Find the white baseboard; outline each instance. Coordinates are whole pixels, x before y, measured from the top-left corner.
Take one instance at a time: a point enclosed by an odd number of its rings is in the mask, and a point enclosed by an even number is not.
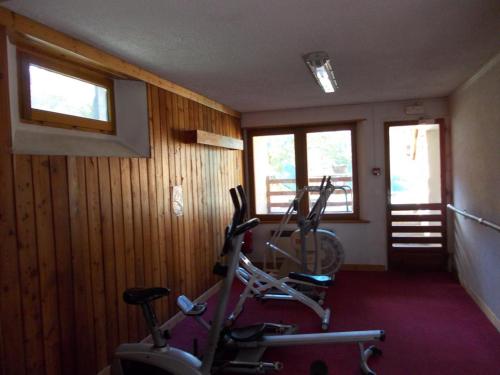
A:
[[[466,283],[461,277],[460,282],[463,287],[482,311],[497,330],[500,333],[500,320],[489,307]]]

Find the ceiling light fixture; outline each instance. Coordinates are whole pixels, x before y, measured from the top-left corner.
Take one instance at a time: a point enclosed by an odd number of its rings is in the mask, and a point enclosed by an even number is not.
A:
[[[319,51],[321,52],[315,52],[309,53],[303,56],[304,61],[310,70],[318,84],[321,86],[325,93],[333,93],[338,87],[330,61],[328,54],[325,52]]]

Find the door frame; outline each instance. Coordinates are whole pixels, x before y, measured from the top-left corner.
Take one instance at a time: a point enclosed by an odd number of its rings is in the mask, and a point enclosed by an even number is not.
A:
[[[447,132],[446,123],[443,118],[435,118],[434,123],[439,125],[440,165],[441,195],[441,203],[439,204],[442,239],[442,247],[431,248],[419,251],[399,249],[396,252],[392,247],[391,213],[394,207],[391,204],[390,159],[389,128],[396,126],[418,125],[419,120],[389,121],[384,123],[385,170],[386,198],[386,221],[387,261],[388,269],[405,269],[428,270],[443,270],[447,269],[448,259],[447,219],[446,206],[448,202],[448,196],[447,192],[448,186],[447,177],[448,173],[447,168]],[[425,206],[420,209],[426,209]]]

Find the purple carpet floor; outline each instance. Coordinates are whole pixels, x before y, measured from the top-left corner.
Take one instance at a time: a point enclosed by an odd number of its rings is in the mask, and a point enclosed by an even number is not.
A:
[[[331,331],[342,331],[376,329],[384,329],[387,335],[386,341],[376,345],[383,351],[382,356],[372,358],[369,363],[378,375],[401,374],[454,374],[500,374],[500,367],[497,362],[500,357],[500,335],[461,286],[448,273],[349,272],[340,272],[333,287],[328,290],[325,305],[332,309]],[[310,364],[317,359],[327,363],[330,375],[360,374],[358,350],[355,344],[323,344],[319,345],[272,348],[267,350],[263,359],[269,361],[281,361],[285,365],[282,374],[309,374]],[[245,309],[236,323],[237,326],[263,322],[281,322],[299,325],[299,333],[320,332],[320,320],[311,310],[296,302],[268,301],[264,303],[249,298],[245,305]],[[206,340],[207,333],[193,319],[185,319],[173,329],[171,344],[192,351],[192,339],[196,337],[202,353]],[[230,308],[234,306],[242,289],[240,282],[235,279],[230,302]],[[203,318],[210,320],[218,295],[209,300],[210,307]]]

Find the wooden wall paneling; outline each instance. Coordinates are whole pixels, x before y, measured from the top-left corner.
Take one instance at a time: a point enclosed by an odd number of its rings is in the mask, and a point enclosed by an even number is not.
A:
[[[123,215],[124,211],[123,207],[121,174],[120,159],[113,157],[109,159],[110,198],[110,203],[112,214],[112,225],[113,241],[114,257],[115,271],[113,275],[116,283],[115,300],[117,304],[117,320],[118,336],[119,342],[126,342],[128,339],[128,317],[127,308],[121,297],[127,286],[126,274],[127,274],[124,233],[124,219]]]
[[[192,144],[184,144],[181,132],[189,128],[201,129],[239,138],[238,122],[209,108],[154,87],[148,87],[152,156],[147,159],[91,158],[55,156],[12,156],[2,147],[0,158],[1,203],[0,212],[1,235],[8,251],[2,251],[2,272],[0,276],[5,297],[1,301],[0,351],[4,373],[71,373],[88,374],[96,372],[106,366],[118,341],[139,340],[147,334],[138,308],[126,306],[120,298],[126,287],[160,285],[170,287],[173,292],[169,298],[157,303],[159,319],[165,320],[177,312],[175,297],[183,292],[193,299],[219,280],[210,273],[222,245],[223,230],[233,211],[227,196],[228,189],[241,181],[241,152]],[[184,215],[176,218],[171,207],[171,189],[175,185],[182,185],[184,195]],[[18,339],[19,352],[12,354],[4,345]],[[1,146],[8,145],[10,138],[0,127]],[[21,367],[12,367],[13,363],[24,363]]]
[[[220,172],[222,180],[221,193],[221,203],[223,215],[222,217],[221,228],[227,223],[227,218],[229,214],[229,207],[226,203],[228,199],[228,195],[226,190],[229,189],[230,183],[227,172],[229,167],[229,158],[233,152],[230,150],[220,149],[221,159]],[[228,134],[229,130],[224,127],[224,117],[218,112],[216,112],[217,122],[219,130],[219,134]]]
[[[19,269],[20,283],[20,294],[22,302],[24,328],[18,332],[24,332],[24,349],[26,353],[26,371],[31,374],[40,374],[44,372],[45,362],[45,349],[43,335],[43,327],[40,294],[40,275],[38,258],[35,207],[32,170],[32,156],[14,156],[14,164],[15,174],[14,178],[16,191],[15,197],[17,217],[17,240],[18,254],[14,257],[19,259]]]
[[[222,203],[224,202],[224,198],[222,193],[223,187],[222,177],[220,172],[221,160],[221,149],[217,148],[214,151],[215,161],[213,170],[214,174],[212,177],[216,182],[215,187],[216,185],[214,200],[216,212],[215,218],[215,222],[216,228],[215,227],[216,243],[219,250],[222,246],[222,241],[223,233],[221,228],[224,224],[223,223],[223,210]],[[219,132],[219,127],[217,123],[217,112],[210,110],[211,122],[210,121],[212,132]]]
[[[0,360],[2,371],[9,375],[24,374],[26,367],[18,364],[25,364],[25,355],[23,331],[23,308],[21,303],[22,297],[18,252],[18,244],[17,240],[13,161],[11,153],[10,112],[8,87],[7,57],[4,52],[6,48],[6,32],[4,27],[0,25],[0,168],[0,242],[2,246],[0,253],[0,286],[2,293],[0,308],[0,324],[2,347]]]
[[[119,321],[117,308],[118,304],[118,297],[119,293],[117,289],[116,280],[117,269],[116,264],[113,224],[113,219],[111,193],[111,184],[110,177],[109,158],[99,157],[97,161],[99,191],[100,211],[101,224],[102,252],[104,275],[105,307],[106,314],[107,342],[107,346],[108,360],[111,359],[112,354],[119,343],[119,330],[118,325]]]
[[[196,218],[193,213],[194,209],[194,203],[193,180],[197,177],[193,174],[192,165],[192,157],[193,145],[184,143],[182,146],[185,151],[184,183],[186,187],[187,203],[187,208],[188,214],[186,218],[187,224],[189,242],[187,244],[187,251],[189,255],[187,267],[189,268],[190,272],[189,272],[191,287],[191,298],[197,297],[196,274],[196,237],[197,225]],[[182,133],[185,134],[186,130],[192,126],[190,120],[190,112],[189,101],[183,98],[182,103],[184,110],[184,121]]]
[[[177,277],[178,285],[178,294],[189,294],[187,288],[188,287],[186,275],[187,271],[185,266],[186,262],[184,227],[184,215],[180,216],[175,216],[175,213],[173,217],[177,226],[178,241],[176,245],[179,262],[179,272]],[[174,160],[175,164],[174,181],[173,185],[182,185],[181,144],[179,140],[179,129],[180,117],[178,105],[178,96],[172,95],[173,122],[172,123],[172,141],[174,149]]]
[[[92,290],[89,237],[86,184],[85,162],[84,158],[68,157],[67,162],[71,226],[71,241],[73,261],[74,294],[75,316],[75,339],[78,344],[78,348],[76,352],[77,374],[84,374],[97,371],[95,335]]]
[[[156,169],[157,145],[155,141],[155,129],[157,122],[157,116],[153,119],[155,111],[157,113],[158,109],[153,110],[152,105],[152,90],[149,86],[147,92],[148,96],[149,128],[151,151],[151,158],[147,159],[147,171],[149,206],[150,221],[151,255],[151,282],[150,286],[162,286],[161,282],[160,265],[160,250],[159,227],[158,202],[156,180]],[[162,301],[158,300],[154,302],[155,310],[160,318],[164,317]]]
[[[214,243],[213,233],[214,223],[213,225],[212,210],[213,205],[212,196],[212,185],[210,180],[211,176],[211,151],[207,146],[202,146],[204,153],[204,165],[205,187],[204,191],[205,205],[205,217],[208,233],[206,241],[213,245]],[[201,122],[202,120],[201,129],[208,129],[208,112],[206,107],[201,107]],[[211,259],[211,249],[207,249],[205,253],[205,263],[210,265]],[[208,285],[212,283],[212,272],[208,272],[205,274]]]
[[[86,157],[85,162],[88,221],[91,264],[92,296],[95,330],[95,342],[96,348],[98,369],[105,367],[107,363],[107,343],[108,339],[107,334],[106,298],[104,280],[104,269],[102,253],[102,235],[101,208],[99,196],[98,171],[97,158],[93,157]]]
[[[207,263],[212,263],[214,247],[218,247],[216,241],[215,230],[216,226],[215,221],[215,204],[214,200],[215,180],[213,179],[214,171],[214,150],[208,147],[204,147],[206,154],[206,168],[205,168],[207,179],[207,187],[208,187],[206,196],[207,202],[207,220],[209,228],[209,240],[213,247],[209,249],[206,255],[207,257]],[[209,130],[211,129],[210,124],[210,113],[209,108],[203,107],[203,128]],[[213,284],[216,279],[213,273],[211,271],[208,275],[209,284]]]
[[[160,265],[160,259],[159,254],[160,250],[159,243],[159,228],[158,205],[156,190],[156,167],[154,159],[141,159],[146,161],[147,183],[148,190],[146,190],[149,200],[149,212],[150,238],[149,236],[150,244],[149,246],[150,250],[150,260],[149,271],[151,278],[149,286],[161,286]],[[158,310],[159,315],[162,311],[160,307],[160,301],[155,301],[155,306]]]
[[[143,244],[144,286],[149,287],[152,285],[152,253],[151,230],[151,222],[149,212],[150,209],[149,204],[149,198],[148,173],[147,160],[143,158],[139,158],[138,161],[139,182],[141,206],[142,219],[141,217],[142,224]]]
[[[131,170],[131,163],[129,159],[120,159],[121,191],[123,215],[123,224],[125,255],[126,283],[127,288],[139,286],[136,276],[135,237],[135,231],[134,222],[135,218],[132,197]],[[139,337],[139,328],[138,324],[139,316],[139,310],[134,306],[126,305],[128,320],[127,320],[129,341],[137,341]],[[122,305],[126,304],[120,299]]]
[[[165,192],[168,196],[168,208],[170,223],[172,249],[173,269],[173,278],[174,282],[171,287],[173,293],[171,293],[172,297],[176,298],[180,293],[182,281],[181,277],[180,246],[179,226],[178,219],[174,214],[172,208],[172,189],[176,184],[176,168],[175,157],[176,151],[174,139],[174,99],[172,94],[165,92],[167,114],[166,119],[167,121],[166,126],[168,157],[169,182],[168,191]]]
[[[152,155],[154,162],[154,182],[156,199],[155,212],[157,219],[158,245],[157,265],[158,269],[155,285],[165,287],[167,287],[166,252],[165,224],[163,186],[163,169],[162,162],[160,110],[159,97],[159,90],[152,86],[148,87],[149,96],[150,116],[152,116],[152,120],[150,128],[152,151]],[[163,320],[168,317],[168,298],[161,298],[158,302],[160,308],[158,312],[160,319]]]
[[[207,271],[207,269],[203,261],[204,259],[204,248],[206,239],[204,235],[204,221],[203,204],[202,200],[204,192],[203,185],[203,178],[201,160],[203,156],[201,147],[197,146],[193,147],[194,153],[193,160],[196,178],[193,182],[193,189],[195,193],[195,202],[196,206],[195,210],[197,217],[197,238],[196,257],[198,266],[197,270],[198,294],[202,293],[207,289],[203,276]],[[196,103],[192,103],[192,114],[193,128],[199,128],[200,125],[199,120],[199,105]]]
[[[0,374],[2,375],[6,375],[7,368],[6,367],[6,361],[5,359],[6,357],[4,345],[4,341],[1,321],[0,323]],[[2,310],[2,301],[0,298],[0,313]]]
[[[176,151],[176,175],[175,173],[177,184],[182,186],[184,202],[186,193],[184,185],[184,152],[183,145],[180,141],[181,137],[181,132],[183,121],[183,117],[182,98],[176,95],[173,96],[174,112],[174,140]],[[182,215],[178,217],[180,241],[180,248],[179,246],[181,265],[181,274],[180,276],[182,284],[180,292],[181,294],[185,294],[190,298],[190,281],[187,266],[187,262],[188,256],[186,251],[187,247],[186,228],[186,206],[184,206]]]
[[[51,156],[49,160],[50,166],[50,180],[52,204],[55,248],[56,260],[56,268],[58,291],[58,305],[60,332],[61,366],[63,373],[76,373],[76,362],[75,353],[73,349],[76,345],[75,336],[75,316],[73,298],[73,286],[72,255],[70,231],[69,202],[68,179],[67,173],[66,158],[62,156]]]
[[[42,322],[44,343],[45,367],[48,374],[61,374],[60,341],[60,333],[58,307],[57,274],[56,269],[54,235],[50,180],[49,164],[49,160],[47,156],[39,156],[37,155],[32,157],[33,171],[33,186],[35,201],[36,232],[38,253],[39,271],[40,294],[42,311]]]
[[[187,262],[186,267],[188,268],[190,298],[194,298],[196,295],[195,275],[196,271],[194,264],[195,234],[196,226],[193,215],[193,202],[192,181],[194,177],[191,168],[191,144],[187,144],[183,142],[182,147],[184,154],[183,183],[186,193],[186,210],[187,214],[185,220],[186,240],[187,238],[186,244]],[[182,98],[183,119],[182,123],[181,134],[183,135],[187,129],[191,126],[189,122],[189,106],[188,101]]]
[[[199,177],[197,169],[197,156],[196,152],[198,148],[192,143],[188,149],[190,152],[189,159],[189,168],[191,177],[188,182],[190,184],[191,196],[191,207],[193,228],[192,231],[193,238],[192,255],[193,259],[192,263],[194,268],[194,275],[193,279],[194,285],[194,295],[197,296],[201,294],[201,286],[199,276],[201,271],[199,258],[200,254],[200,242],[199,238],[200,224],[199,215],[198,198],[199,192],[197,188],[199,185]],[[191,129],[195,128],[194,107],[194,103],[190,101],[187,102],[188,108],[188,116],[187,129]]]
[[[161,157],[162,183],[161,187],[163,192],[163,208],[165,240],[165,253],[162,262],[165,266],[166,286],[173,291],[175,287],[174,282],[174,276],[175,264],[173,254],[174,248],[172,242],[172,221],[170,215],[171,210],[170,207],[170,177],[169,160],[168,137],[168,117],[170,110],[167,106],[166,93],[162,90],[158,90],[159,98],[159,119],[160,123],[159,132],[161,151]],[[170,293],[168,300],[168,315],[171,316],[176,312],[175,304],[174,293]]]
[[[203,252],[202,256],[203,262],[203,269],[202,273],[203,277],[203,283],[205,290],[210,284],[210,276],[212,273],[212,265],[209,260],[210,259],[209,250],[213,243],[210,238],[211,232],[209,229],[210,225],[209,208],[209,200],[210,184],[208,180],[208,147],[204,146],[200,146],[199,148],[201,155],[199,162],[201,167],[201,188],[203,193],[201,196],[203,220]],[[198,105],[198,119],[197,128],[205,128],[204,117],[204,109],[205,107]]]
[[[197,185],[195,185],[198,209],[199,233],[197,255],[199,266],[198,280],[202,291],[206,290],[206,285],[205,276],[208,271],[205,262],[205,251],[207,240],[205,233],[205,220],[206,222],[204,199],[206,194],[205,187],[205,183],[203,167],[203,163],[204,151],[203,147],[199,146],[195,148],[196,157]],[[201,125],[200,118],[200,106],[195,103],[193,106],[193,127],[199,129]]]
[[[216,247],[209,250],[208,255],[208,261],[213,264],[214,262],[214,251],[220,251],[220,245],[218,241],[217,226],[217,213],[216,190],[216,160],[215,158],[216,150],[208,148],[208,176],[210,188],[209,191],[209,217],[211,237],[211,242]],[[209,131],[213,131],[213,127],[211,125],[213,120],[211,116],[211,112],[209,108],[204,108],[205,114],[205,125]],[[210,284],[216,282],[218,278],[212,273],[210,273]]]
[[[193,248],[194,254],[196,278],[195,276],[196,288],[195,295],[198,296],[204,291],[203,280],[200,276],[206,271],[202,267],[201,257],[202,255],[202,245],[201,241],[202,221],[201,212],[200,197],[203,192],[200,188],[201,184],[201,180],[199,164],[200,158],[199,147],[195,145],[192,145],[191,150],[191,159],[190,157],[192,176],[191,183],[194,221],[195,225],[194,234],[195,243]],[[189,128],[197,128],[197,107],[195,102],[189,102]]]
[[[135,158],[130,160],[130,166],[131,186],[133,210],[134,228],[134,253],[136,281],[136,286],[143,287],[146,285],[144,271],[144,253],[142,211],[142,207],[140,183],[139,160]]]
[[[183,142],[181,146],[183,151],[183,157],[182,159],[184,163],[183,170],[183,185],[186,191],[185,202],[185,223],[186,243],[187,265],[187,276],[189,276],[189,296],[193,299],[197,296],[196,291],[196,284],[195,280],[196,276],[195,258],[194,253],[196,244],[195,239],[195,232],[197,228],[197,224],[194,220],[193,209],[194,201],[192,187],[192,181],[194,178],[191,168],[191,156],[192,144],[187,144]],[[190,125],[189,122],[189,101],[184,98],[181,98],[183,119],[181,123],[181,136]]]
[[[189,181],[191,177],[189,173],[189,154],[188,149],[183,141],[180,145],[181,151],[182,184],[185,196],[184,217],[183,216],[184,224],[185,248],[185,254],[186,286],[187,294],[190,298],[194,297],[193,279],[192,256],[191,252],[192,248],[192,221],[190,209],[191,207],[190,200],[191,198],[189,186]],[[178,97],[179,117],[179,141],[181,141],[183,133],[187,125],[187,120],[186,118],[188,110],[186,107],[186,101],[182,98]]]
[[[133,212],[133,220],[134,224],[133,228],[134,236],[134,252],[135,274],[135,286],[140,287],[145,287],[144,264],[144,253],[142,213],[142,207],[140,186],[139,165],[139,161],[136,157],[130,160],[130,170]],[[136,318],[138,322],[139,336],[140,338],[146,331],[146,327],[139,313],[136,311]]]
[[[222,149],[216,147],[215,151],[216,159],[216,167],[215,171],[216,175],[214,176],[217,180],[216,198],[218,216],[217,217],[217,226],[216,230],[219,246],[220,249],[222,247],[223,227],[227,224],[224,219],[225,213],[225,207],[224,203],[227,198],[224,193],[224,187],[225,185],[224,178],[221,167],[223,163],[224,153]],[[211,113],[214,132],[220,134],[221,130],[220,123],[220,118],[216,111],[210,111]]]
[[[184,233],[184,245],[183,249],[184,257],[184,265],[186,285],[186,295],[192,299],[194,295],[193,290],[193,275],[191,263],[191,247],[192,237],[191,233],[192,225],[190,207],[190,198],[188,167],[188,155],[186,146],[183,141],[183,133],[186,128],[186,118],[187,110],[185,107],[186,101],[182,97],[177,97],[178,119],[178,123],[177,142],[179,143],[180,153],[181,183],[183,188],[184,202],[184,208],[182,217]]]

